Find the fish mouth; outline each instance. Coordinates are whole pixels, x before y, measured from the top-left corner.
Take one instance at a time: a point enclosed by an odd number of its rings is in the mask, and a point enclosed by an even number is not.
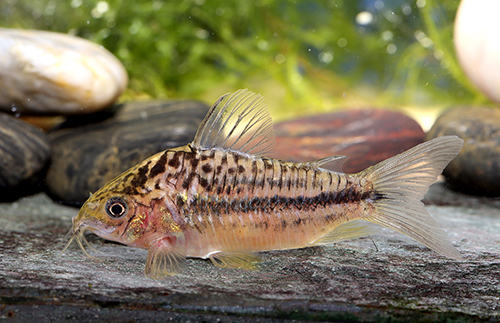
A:
[[[80,224],[76,229],[74,228],[71,229],[66,236],[70,234],[71,234],[71,236],[69,240],[63,249],[59,254],[58,257],[62,256],[62,254],[66,251],[73,241],[74,240],[76,241],[79,246],[86,256],[92,259],[98,259],[98,258],[91,256],[87,251],[84,246],[84,244],[89,248],[96,252],[98,252],[95,248],[91,246],[89,242],[85,239],[84,234],[88,229],[88,227],[82,224]]]

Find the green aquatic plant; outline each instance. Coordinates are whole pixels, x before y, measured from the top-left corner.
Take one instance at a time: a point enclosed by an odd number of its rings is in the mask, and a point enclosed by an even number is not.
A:
[[[439,4],[433,0],[403,1],[300,0],[292,2],[284,0],[226,1],[185,0],[181,1],[151,0],[124,1],[120,0],[74,0],[68,1],[40,0],[34,1],[4,0],[0,10],[0,26],[12,28],[31,28],[70,33],[101,44],[117,56],[124,64],[130,76],[130,84],[124,98],[151,97],[157,98],[174,97],[200,98],[211,101],[220,94],[238,88],[250,88],[265,95],[274,111],[272,115],[284,118],[291,115],[329,110],[337,106],[396,105],[448,105],[487,101],[464,77],[453,53],[451,32],[458,1],[449,1]]]
[[[394,77],[385,94],[385,100],[389,101],[398,93],[402,94],[403,102],[418,102],[418,95],[426,95],[430,103],[448,105],[467,102],[484,103],[488,101],[484,95],[471,83],[462,70],[455,55],[452,41],[453,35],[453,22],[459,1],[439,4],[434,0],[425,0],[420,6],[417,0],[417,6],[422,18],[422,29],[413,30],[416,42],[409,45],[402,54],[396,66]]]

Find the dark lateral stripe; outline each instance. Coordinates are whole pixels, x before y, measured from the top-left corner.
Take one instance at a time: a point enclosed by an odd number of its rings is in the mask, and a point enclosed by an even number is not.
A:
[[[324,192],[312,197],[296,196],[298,197],[288,197],[275,195],[271,197],[260,197],[240,199],[228,199],[215,200],[204,198],[195,198],[189,205],[190,211],[203,214],[209,212],[219,214],[228,212],[270,212],[276,209],[283,211],[294,208],[301,211],[313,211],[318,208],[325,208],[329,206],[342,204],[355,203],[369,199],[373,201],[386,198],[381,194],[369,191],[361,193],[355,186],[350,186],[338,192]]]

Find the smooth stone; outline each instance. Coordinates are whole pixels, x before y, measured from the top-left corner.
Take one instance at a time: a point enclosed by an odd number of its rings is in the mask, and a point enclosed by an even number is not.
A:
[[[127,72],[119,60],[104,48],[87,40],[65,34],[36,30],[23,30],[0,28],[0,109],[17,114],[61,114],[65,115],[91,113],[107,107],[112,104],[127,87],[128,79]]]
[[[110,117],[108,110],[98,117],[107,119],[98,123],[77,126],[82,122],[82,118],[76,118],[68,123],[76,128],[63,128],[50,134],[52,142],[52,161],[47,173],[46,184],[54,198],[68,203],[81,204],[88,198],[90,192],[94,192],[122,172],[156,153],[166,149],[185,145],[193,139],[199,125],[210,107],[198,101],[157,101],[153,102],[127,103],[116,107],[116,114]],[[89,120],[92,116],[86,116]]]
[[[350,110],[334,113],[307,117],[281,123],[275,126],[277,144],[272,156],[280,159],[295,162],[311,161],[333,155],[345,155],[350,157],[344,165],[343,172],[354,173],[362,170],[381,161],[404,151],[422,142],[425,134],[419,124],[408,116],[398,112],[383,110]],[[328,168],[328,164],[324,166]]]
[[[497,14],[500,10],[500,1],[496,0],[462,0],[458,9],[454,26],[454,40],[455,50],[461,66],[471,81],[487,96],[493,101],[500,102],[500,75],[498,71],[500,68],[500,43],[498,40],[498,31],[500,27],[500,21]]]
[[[445,169],[444,174],[449,180],[451,187],[458,190],[470,193],[496,196],[500,195],[500,110],[481,107],[466,107],[451,109],[444,112],[437,120],[427,135],[427,139],[448,135],[456,135],[464,139],[464,146],[458,156]]]
[[[50,157],[50,143],[48,137],[39,129],[14,117],[0,112],[0,190],[5,191],[9,191],[41,170],[46,164]]]

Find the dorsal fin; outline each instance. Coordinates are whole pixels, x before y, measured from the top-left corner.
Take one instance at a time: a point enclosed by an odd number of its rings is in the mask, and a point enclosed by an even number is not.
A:
[[[337,155],[335,156],[331,156],[319,159],[318,160],[305,163],[307,165],[316,170],[323,165],[327,164],[328,166],[326,168],[332,171],[342,173],[342,167],[349,157],[347,156],[341,155]]]
[[[266,107],[263,103],[263,97],[247,90],[238,90],[238,91],[221,96],[214,104],[200,126],[192,143],[193,148],[204,150],[214,148],[219,148],[242,152],[255,155],[262,155],[270,151],[274,145],[274,131],[272,121]]]

